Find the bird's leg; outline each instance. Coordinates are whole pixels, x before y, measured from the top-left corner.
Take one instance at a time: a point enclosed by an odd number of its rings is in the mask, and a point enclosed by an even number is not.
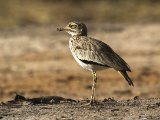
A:
[[[93,104],[95,101],[95,95],[96,89],[97,77],[96,72],[92,72],[93,79],[92,92],[90,103],[91,104]]]
[[[92,88],[92,93],[90,102],[86,104],[80,106],[84,106],[93,105],[95,102],[95,93],[96,87],[97,77],[96,72],[92,72],[93,81]]]

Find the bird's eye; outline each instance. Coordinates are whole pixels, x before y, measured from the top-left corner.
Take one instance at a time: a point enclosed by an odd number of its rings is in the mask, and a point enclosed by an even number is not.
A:
[[[75,25],[69,25],[70,28],[74,29],[78,26]]]

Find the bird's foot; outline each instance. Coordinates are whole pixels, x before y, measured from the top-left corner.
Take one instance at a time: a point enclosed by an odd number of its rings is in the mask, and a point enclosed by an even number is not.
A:
[[[88,103],[80,105],[83,106],[92,106],[96,105],[97,102],[94,100],[90,100]]]

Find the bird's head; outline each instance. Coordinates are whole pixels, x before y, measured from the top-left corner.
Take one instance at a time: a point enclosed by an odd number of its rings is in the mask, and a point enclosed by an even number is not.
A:
[[[74,36],[87,36],[87,28],[85,24],[80,22],[69,22],[67,26],[63,28],[57,28],[57,31],[65,31],[71,35]]]

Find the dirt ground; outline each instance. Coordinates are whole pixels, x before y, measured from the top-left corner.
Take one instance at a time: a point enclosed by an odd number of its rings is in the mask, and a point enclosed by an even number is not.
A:
[[[0,117],[3,119],[7,119],[11,118],[20,119],[24,114],[24,119],[68,119],[124,119],[160,119],[160,109],[159,105],[160,101],[160,57],[160,24],[136,24],[132,25],[116,24],[88,24],[89,30],[89,36],[99,39],[110,45],[114,50],[124,58],[131,67],[132,71],[129,74],[134,81],[135,87],[130,87],[122,77],[118,73],[111,69],[99,72],[98,73],[98,83],[96,92],[96,96],[98,101],[98,105],[91,107],[80,107],[80,105],[83,100],[89,99],[91,94],[91,86],[92,82],[91,73],[83,69],[76,63],[71,54],[68,47],[68,42],[69,36],[65,33],[60,33],[55,31],[58,26],[44,26],[40,27],[36,26],[30,26],[23,28],[16,27],[18,28],[0,30],[0,101],[6,103],[0,105]],[[25,105],[5,104],[14,98],[16,94],[20,94],[28,98],[35,98],[43,96],[59,96],[75,100],[80,102],[60,102],[59,104],[35,105]],[[105,98],[114,98],[114,104],[106,102],[103,102]],[[136,96],[139,96],[138,105],[137,104],[137,100],[132,99]]]
[[[40,98],[37,98],[27,99],[22,96],[17,95],[14,100],[10,101],[7,103],[2,103],[2,105],[0,105],[0,118],[6,120],[4,119],[11,120],[9,119],[24,120],[76,120],[108,120],[139,120],[137,119],[144,120],[159,120],[160,118],[160,99],[156,98],[148,99],[141,99],[137,96],[132,99],[128,100],[124,100],[118,101],[112,98],[108,98],[103,100],[104,101],[97,101],[95,105],[91,106],[85,106],[87,102],[90,102],[88,100],[78,101],[70,99],[66,99],[58,96],[52,96]]]

